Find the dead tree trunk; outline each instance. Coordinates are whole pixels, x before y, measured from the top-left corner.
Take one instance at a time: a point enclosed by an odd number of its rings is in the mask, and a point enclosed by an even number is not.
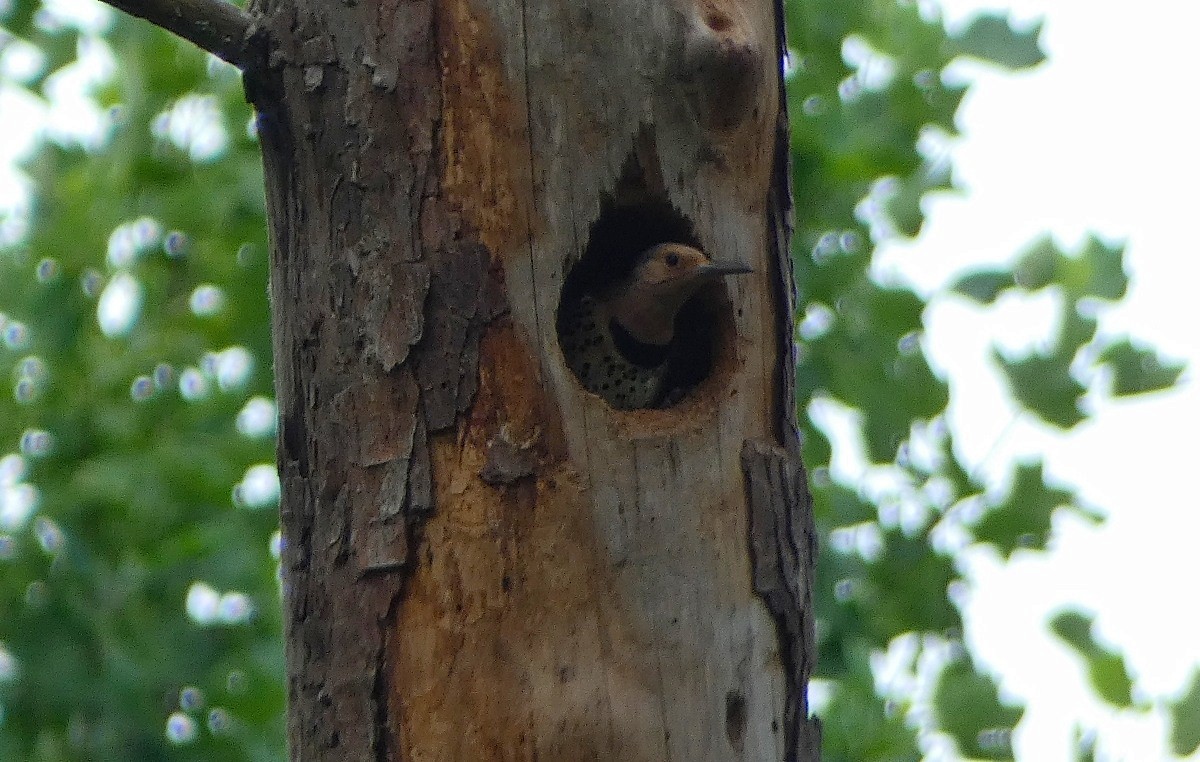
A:
[[[108,0],[190,39],[242,67],[259,114],[273,243],[272,296],[277,380],[291,756],[298,760],[815,760],[819,740],[804,699],[813,650],[810,590],[814,537],[794,421],[787,136],[781,78],[782,12],[771,0],[493,0],[263,1],[249,14],[215,0]],[[626,271],[639,251],[669,240],[753,264],[756,273],[701,293],[682,315],[677,405],[657,410],[617,411],[582,389],[562,359],[555,319],[563,294]]]
[[[586,0],[564,3],[459,0],[322,4],[267,0],[260,10],[269,57],[251,81],[264,148],[274,248],[272,287],[279,403],[291,751],[294,759],[551,760],[815,760],[817,740],[803,700],[812,651],[809,589],[813,537],[793,424],[790,275],[787,248],[786,122],[781,111],[779,9],[769,2]],[[563,362],[554,326],[560,297],[574,282],[627,268],[644,244],[680,239],[754,264],[756,274],[703,295],[690,312],[693,385],[677,406],[620,413],[581,389]]]
[[[812,542],[790,411],[790,306],[786,284],[784,136],[780,129],[778,12],[771,4],[600,2],[474,5],[452,1],[324,6],[274,1],[262,9],[272,58],[256,82],[274,233],[273,297],[281,429],[291,745],[295,759],[483,759],[766,760],[813,754],[803,697],[811,646],[807,588]],[[554,314],[571,274],[629,267],[639,235],[652,242],[690,237],[707,250],[740,255],[757,266],[757,275],[709,297],[695,319],[710,339],[699,385],[670,410],[617,413],[578,387],[558,351]]]

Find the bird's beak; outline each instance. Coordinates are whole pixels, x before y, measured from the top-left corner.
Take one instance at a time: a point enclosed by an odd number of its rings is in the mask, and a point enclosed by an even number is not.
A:
[[[718,277],[728,275],[749,273],[753,272],[753,268],[743,262],[733,261],[712,260],[700,266],[696,269],[698,274],[704,277]]]

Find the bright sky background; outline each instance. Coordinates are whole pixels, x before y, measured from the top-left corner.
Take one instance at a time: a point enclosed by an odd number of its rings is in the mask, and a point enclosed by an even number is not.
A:
[[[1194,42],[1200,26],[1200,4],[1189,0],[1146,0],[1134,6],[1076,0],[1012,0],[998,5],[969,0],[940,0],[951,23],[960,23],[978,10],[1011,8],[1016,19],[1045,18],[1043,44],[1051,60],[1033,71],[1014,76],[974,64],[959,70],[975,83],[958,119],[965,136],[951,147],[958,181],[969,193],[937,198],[927,205],[928,224],[917,242],[885,247],[876,271],[885,279],[900,277],[931,295],[973,265],[1006,262],[1047,230],[1072,251],[1089,231],[1127,243],[1132,285],[1128,299],[1102,314],[1101,332],[1130,333],[1191,364],[1179,390],[1112,403],[1102,393],[1089,395],[1088,405],[1099,417],[1064,436],[1016,412],[987,356],[993,343],[1015,351],[1047,338],[1056,303],[1053,296],[1007,297],[986,311],[957,298],[938,298],[927,314],[927,346],[936,367],[951,379],[951,419],[963,457],[1000,490],[1014,459],[1044,455],[1049,476],[1078,487],[1087,504],[1110,514],[1100,529],[1074,519],[1059,521],[1051,555],[1021,554],[1007,567],[992,552],[967,551],[962,564],[970,579],[967,637],[985,663],[1000,673],[1003,690],[1029,707],[1013,743],[1022,762],[1069,760],[1072,725],[1101,730],[1100,760],[1165,761],[1166,727],[1162,713],[1114,712],[1096,702],[1078,658],[1047,633],[1047,615],[1072,603],[1095,612],[1100,635],[1125,652],[1144,701],[1160,703],[1183,690],[1200,660],[1200,619],[1194,589],[1200,581],[1200,502],[1188,478],[1200,464],[1200,390],[1195,381],[1200,364],[1200,276],[1194,220],[1200,198],[1200,114]],[[9,94],[0,93],[0,207],[19,202],[20,189],[6,169],[26,141],[13,127],[30,127],[38,115]],[[58,0],[97,19],[98,3]],[[859,468],[850,457],[834,468],[852,479]],[[927,759],[945,759],[944,745],[934,743]]]
[[[1045,19],[1042,42],[1051,60],[1033,71],[1013,76],[974,64],[961,69],[975,84],[958,117],[964,137],[951,148],[963,195],[940,197],[927,205],[928,223],[918,241],[882,252],[880,273],[898,273],[927,293],[944,286],[960,271],[978,263],[1005,262],[1047,230],[1071,252],[1089,231],[1128,244],[1129,297],[1101,317],[1101,333],[1129,333],[1190,364],[1177,391],[1112,402],[1102,393],[1088,396],[1088,405],[1099,417],[1064,436],[1015,411],[987,357],[992,342],[1013,350],[1050,337],[1038,327],[1053,323],[1055,297],[1007,298],[986,311],[957,298],[938,299],[926,315],[931,361],[952,380],[952,427],[965,460],[999,480],[1015,458],[1045,456],[1048,475],[1078,487],[1085,501],[1110,516],[1100,529],[1076,520],[1059,521],[1052,555],[1021,554],[1006,567],[990,552],[968,552],[965,567],[973,581],[967,636],[981,658],[1002,675],[1002,689],[1029,705],[1014,742],[1019,761],[1070,760],[1072,724],[1102,731],[1099,759],[1139,762],[1168,759],[1163,714],[1109,711],[1091,695],[1080,660],[1046,631],[1047,615],[1071,602],[1096,612],[1098,635],[1125,652],[1143,700],[1160,701],[1180,694],[1200,660],[1200,614],[1195,590],[1200,581],[1200,500],[1190,478],[1200,466],[1200,390],[1195,383],[1200,366],[1200,263],[1195,225],[1200,199],[1200,65],[1194,52],[1200,23],[1200,3],[1183,0],[1148,0],[1135,5],[1074,0],[941,0],[948,20],[960,23],[978,10],[1011,9],[1016,20]]]

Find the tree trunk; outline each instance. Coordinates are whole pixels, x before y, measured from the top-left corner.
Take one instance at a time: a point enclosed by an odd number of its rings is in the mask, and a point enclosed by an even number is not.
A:
[[[819,728],[807,715],[804,692],[812,661],[811,516],[793,417],[786,117],[781,96],[782,11],[769,0],[575,0],[571,2],[432,0],[324,3],[264,0],[257,12],[270,59],[247,74],[264,151],[273,242],[272,292],[280,434],[290,746],[296,760],[816,760]],[[688,361],[677,404],[661,410],[615,411],[579,386],[558,349],[556,315],[562,293],[628,268],[638,250],[669,239],[752,264],[756,272],[702,293],[685,315]]]

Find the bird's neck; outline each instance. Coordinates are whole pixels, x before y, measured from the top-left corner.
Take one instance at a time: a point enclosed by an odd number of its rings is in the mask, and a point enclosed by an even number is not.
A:
[[[687,297],[687,293],[664,295],[651,295],[643,293],[637,288],[628,288],[618,293],[610,302],[609,309],[612,318],[634,339],[644,344],[666,346],[672,341],[674,333],[674,323],[677,312]]]
[[[636,338],[613,317],[609,323],[609,329],[613,344],[624,359],[637,366],[648,369],[657,368],[666,362],[670,348],[669,344],[656,344],[644,342]]]

